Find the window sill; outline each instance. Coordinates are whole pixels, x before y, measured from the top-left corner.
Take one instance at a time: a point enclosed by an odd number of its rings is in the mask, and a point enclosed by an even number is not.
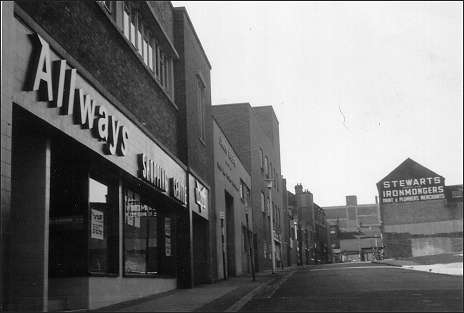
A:
[[[176,276],[167,274],[146,274],[128,273],[124,273],[123,276],[125,278],[161,278],[172,279],[176,278]]]
[[[90,272],[89,271],[88,276],[95,277],[117,277],[120,276],[116,273],[104,273],[94,272]]]

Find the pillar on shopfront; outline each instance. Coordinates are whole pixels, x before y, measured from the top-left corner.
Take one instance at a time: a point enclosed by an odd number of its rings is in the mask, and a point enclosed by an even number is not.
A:
[[[8,310],[33,310],[48,311],[48,258],[49,214],[50,182],[50,162],[51,158],[50,141],[46,136],[36,131],[28,131],[27,126],[13,120],[12,163],[12,207],[9,228],[9,257],[10,255],[8,288],[9,300]]]

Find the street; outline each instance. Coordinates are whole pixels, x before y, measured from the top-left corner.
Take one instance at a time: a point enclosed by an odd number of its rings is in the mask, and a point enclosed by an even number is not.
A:
[[[437,274],[402,269],[397,267],[366,263],[346,263],[323,265],[310,267],[296,271],[280,284],[271,285],[251,299],[240,311],[381,311],[463,311],[463,277]]]

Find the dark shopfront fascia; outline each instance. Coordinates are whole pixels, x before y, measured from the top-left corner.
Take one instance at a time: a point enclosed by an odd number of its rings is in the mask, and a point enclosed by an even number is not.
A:
[[[185,166],[167,153],[130,119],[118,109],[121,105],[110,102],[106,91],[101,92],[75,60],[63,59],[63,49],[43,35],[39,36],[15,18],[17,54],[12,93],[13,104],[12,153],[12,213],[10,228],[10,277],[7,287],[10,308],[49,309],[91,309],[175,288],[184,275],[183,265],[188,262],[176,251],[184,251],[185,239],[178,230],[179,219],[188,219]],[[97,125],[105,121],[110,135],[103,136],[97,126],[92,127],[92,121]],[[74,111],[66,111],[66,100],[74,91]],[[61,66],[62,71],[53,71],[51,79],[46,77],[51,72],[51,64]],[[99,114],[95,121],[89,117],[93,105]],[[61,108],[57,103],[60,88],[63,102]],[[34,87],[26,84],[28,80],[40,82]]]

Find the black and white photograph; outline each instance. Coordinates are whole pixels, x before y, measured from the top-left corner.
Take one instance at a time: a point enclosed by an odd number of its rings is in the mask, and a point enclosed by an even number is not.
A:
[[[463,1],[84,1],[20,0],[1,2],[1,162],[0,255],[0,312],[463,312]]]

